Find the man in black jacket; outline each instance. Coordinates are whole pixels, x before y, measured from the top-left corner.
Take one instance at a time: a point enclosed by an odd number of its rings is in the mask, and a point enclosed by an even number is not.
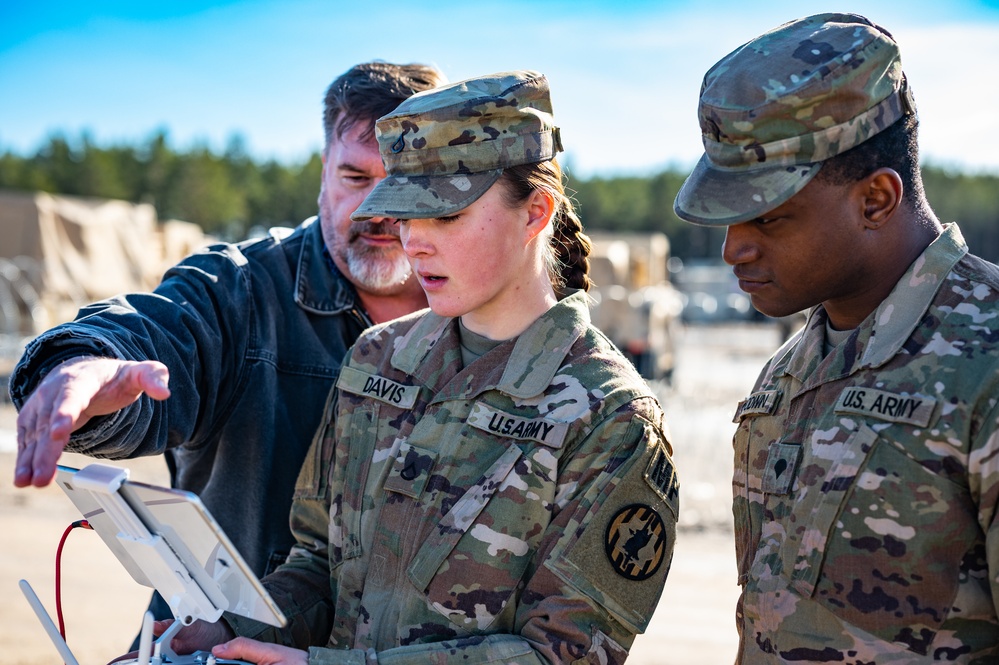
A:
[[[385,174],[374,135],[374,122],[416,92],[440,85],[444,76],[433,67],[375,62],[355,66],[333,82],[325,94],[323,176],[318,215],[294,229],[272,230],[268,237],[238,244],[219,244],[195,254],[168,271],[155,292],[123,295],[84,307],[73,321],[48,330],[30,343],[11,377],[10,394],[19,411],[15,485],[41,487],[51,482],[62,450],[115,459],[165,453],[173,486],[197,493],[259,577],[283,561],[294,540],[287,523],[295,482],[345,352],[365,327],[427,306],[424,294],[410,272],[393,220],[383,218],[351,223],[350,214]],[[159,619],[172,617],[164,603],[155,613]]]

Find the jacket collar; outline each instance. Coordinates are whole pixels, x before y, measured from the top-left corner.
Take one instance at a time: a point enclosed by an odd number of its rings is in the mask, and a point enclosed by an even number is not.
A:
[[[535,321],[522,333],[509,343],[500,345],[476,361],[474,376],[471,372],[464,382],[451,382],[452,378],[466,373],[462,370],[441,373],[441,368],[457,367],[454,361],[456,353],[460,358],[457,321],[427,312],[397,344],[391,360],[393,367],[412,376],[438,393],[451,384],[441,399],[452,392],[475,393],[495,388],[515,398],[527,398],[539,395],[549,386],[575,341],[584,334],[590,322],[587,296],[580,290],[567,296]]]
[[[337,315],[355,308],[360,309],[353,286],[348,281],[324,255],[325,246],[319,218],[314,216],[302,223],[303,239],[297,269],[295,284],[295,302],[302,308],[310,312],[321,315]]]
[[[969,251],[957,224],[948,224],[941,235],[916,259],[885,301],[878,308],[870,320],[871,336],[863,352],[862,363],[867,366],[878,366],[886,362],[897,353],[922,319],[950,271]]]
[[[829,363],[821,372],[824,377],[841,376],[863,368],[878,368],[896,355],[922,319],[950,271],[969,251],[957,224],[947,224],[939,237],[935,239],[913,263],[878,308],[861,323],[848,340],[832,351],[829,357],[823,360],[826,314],[821,304],[812,311],[798,342],[782,349],[784,355],[775,362],[775,374],[789,374],[803,381],[812,374],[818,365]]]

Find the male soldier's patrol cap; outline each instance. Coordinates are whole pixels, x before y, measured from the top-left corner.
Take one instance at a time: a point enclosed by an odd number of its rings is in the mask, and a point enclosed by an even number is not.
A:
[[[788,22],[743,45],[719,61],[706,74],[701,88],[698,113],[705,153],[682,186],[673,205],[679,218],[702,225],[730,225],[754,219],[784,203],[801,189],[819,172],[822,162],[860,144],[916,109],[902,69],[898,45],[887,31],[862,16],[851,14],[821,14]]]
[[[562,149],[559,130],[554,124],[548,81],[544,75],[531,71],[512,71],[475,78],[419,93],[407,99],[393,112],[379,119],[374,128],[387,175],[370,193],[351,217],[356,220],[384,217],[409,219],[445,216],[465,208],[487,191],[507,167],[550,160]]]

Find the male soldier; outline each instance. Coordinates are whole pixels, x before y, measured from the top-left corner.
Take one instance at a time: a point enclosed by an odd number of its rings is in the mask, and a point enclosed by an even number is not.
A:
[[[925,200],[918,168],[917,119],[895,41],[887,31],[857,15],[825,14],[787,23],[735,50],[706,73],[698,106],[705,153],[676,198],[676,214],[693,223],[728,226],[723,254],[758,310],[777,317],[814,306],[804,329],[775,354],[736,413],[734,503],[738,572],[742,593],[737,613],[741,639],[739,663],[825,662],[860,663],[993,662],[999,655],[999,522],[996,511],[999,488],[999,350],[995,331],[999,313],[999,268],[969,254],[956,224],[941,225]]]
[[[169,271],[153,294],[129,294],[83,308],[76,320],[48,331],[29,344],[12,377],[9,390],[19,412],[16,486],[49,484],[63,448],[99,457],[122,458],[165,453],[174,486],[197,493],[259,577],[283,561],[294,542],[288,522],[294,484],[346,351],[364,328],[426,306],[424,293],[412,275],[393,220],[381,218],[353,224],[349,216],[385,174],[374,135],[374,122],[414,93],[443,83],[443,75],[432,67],[375,62],[355,66],[333,82],[325,94],[323,171],[318,215],[293,230],[273,230],[268,238],[235,245],[219,244],[190,257]],[[162,602],[156,611],[159,619],[173,616]]]

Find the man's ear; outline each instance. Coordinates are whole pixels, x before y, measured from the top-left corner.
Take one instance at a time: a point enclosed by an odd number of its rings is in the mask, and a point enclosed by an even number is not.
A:
[[[527,220],[526,232],[528,241],[533,240],[551,221],[555,208],[554,196],[549,192],[541,189],[536,189],[531,194],[526,204]]]
[[[879,228],[893,218],[901,205],[904,189],[901,177],[895,170],[885,167],[875,171],[858,183],[863,200],[863,214],[865,221],[865,226],[870,229],[875,229]]]

